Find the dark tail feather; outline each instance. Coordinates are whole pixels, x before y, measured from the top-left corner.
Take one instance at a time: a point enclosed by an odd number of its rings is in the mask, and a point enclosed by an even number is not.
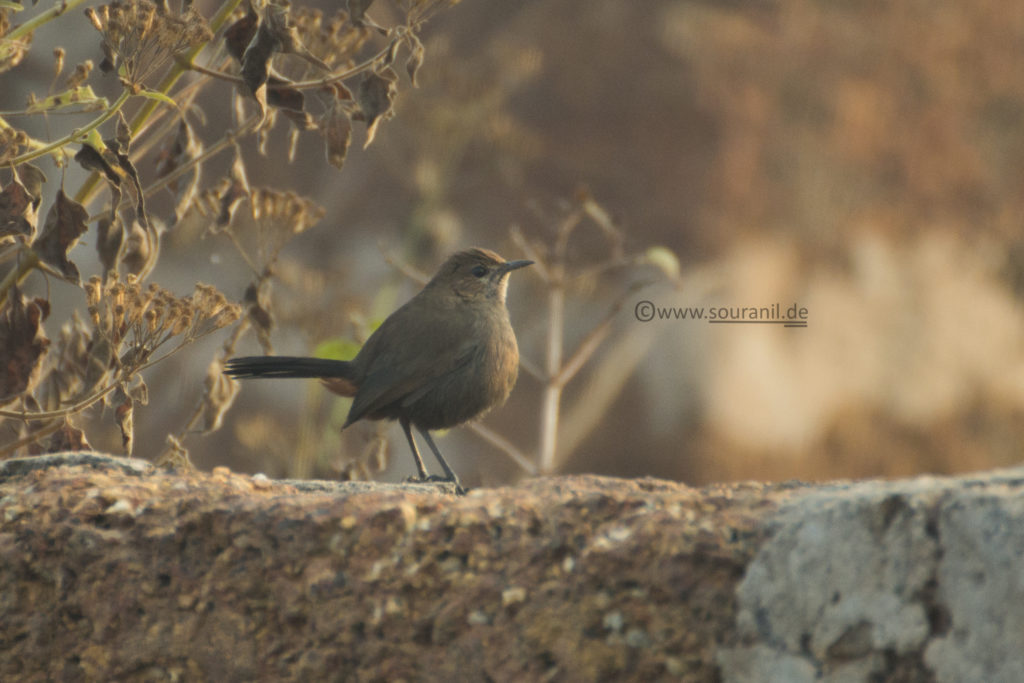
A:
[[[226,364],[225,374],[237,378],[335,378],[352,379],[352,362],[302,357],[276,356],[256,356],[229,359]]]

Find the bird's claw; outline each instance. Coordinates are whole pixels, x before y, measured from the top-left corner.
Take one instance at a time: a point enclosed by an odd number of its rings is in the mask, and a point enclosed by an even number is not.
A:
[[[458,480],[438,475],[430,475],[426,476],[410,476],[406,481],[410,483],[435,483],[454,484],[456,495],[462,496],[466,495],[467,491]]]

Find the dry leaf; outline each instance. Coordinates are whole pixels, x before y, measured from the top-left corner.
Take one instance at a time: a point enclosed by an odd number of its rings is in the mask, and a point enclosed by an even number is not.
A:
[[[79,271],[66,255],[80,236],[86,232],[88,213],[82,205],[67,197],[62,188],[48,214],[41,233],[33,243],[32,247],[42,260],[58,268],[65,277],[76,282],[80,281]]]
[[[253,283],[248,286],[243,297],[243,301],[248,319],[255,329],[258,341],[266,354],[274,353],[270,337],[273,326],[273,317],[270,311],[269,300],[269,279],[262,279],[259,284]]]
[[[17,178],[22,184],[33,199],[34,208],[38,209],[41,202],[42,194],[42,188],[47,179],[44,173],[37,167],[31,164],[26,163],[15,168]]]
[[[346,111],[335,101],[332,105],[324,114],[320,122],[320,129],[324,135],[326,159],[331,165],[340,170],[344,163],[351,140],[352,123]]]
[[[119,186],[123,179],[117,169],[119,165],[115,157],[106,149],[100,150],[87,143],[83,143],[81,148],[76,154],[74,158],[85,170],[97,171],[104,175],[111,184]]]
[[[7,237],[18,236],[31,237],[35,229],[38,217],[35,199],[16,178],[0,192],[0,239]]]
[[[109,142],[105,143],[118,154],[125,154],[129,151],[131,140],[131,130],[124,116],[123,110],[118,110],[118,121],[116,125],[114,142],[116,142],[116,147]]]
[[[233,163],[230,174],[230,181],[220,199],[220,210],[216,222],[216,226],[221,229],[228,227],[232,222],[235,213],[241,201],[249,196],[251,192],[246,175],[244,163],[239,153]]]
[[[244,51],[241,61],[241,76],[249,91],[260,106],[261,113],[265,113],[267,104],[266,85],[269,72],[269,63],[274,54],[281,49],[280,41],[276,38],[264,19],[259,23],[254,36]]]
[[[154,228],[144,225],[140,220],[134,219],[125,236],[121,260],[127,271],[142,280],[149,274],[157,261],[159,250],[159,238]]]
[[[266,7],[263,20],[259,22],[251,6],[247,16],[233,24],[225,38],[228,42],[228,49],[240,61],[242,79],[261,108],[261,113],[265,113],[267,106],[281,108],[300,130],[306,130],[312,127],[312,120],[305,111],[305,98],[302,92],[292,87],[291,82],[272,72],[270,61],[275,53],[296,53],[327,71],[328,66],[305,49],[294,26],[289,22],[287,8],[271,4]],[[240,54],[235,53],[245,38],[249,38]]]
[[[0,315],[0,405],[4,405],[24,394],[32,391],[39,378],[39,372],[50,341],[46,336],[41,323],[49,313],[49,304],[45,300],[35,299],[30,301],[24,298],[16,288],[12,288],[8,296],[8,305]]]
[[[206,433],[216,431],[221,427],[224,415],[233,402],[239,391],[239,384],[223,374],[224,367],[222,359],[215,359],[208,368],[204,384],[204,393],[202,401],[203,426],[201,432]]]
[[[0,192],[0,238],[18,235],[31,238],[35,231],[38,219],[38,209],[41,203],[42,186],[47,179],[42,171],[30,164],[23,164],[15,169],[16,174],[11,183]]]
[[[81,451],[92,450],[90,445],[87,440],[83,431],[73,426],[66,421],[62,427],[52,434],[42,453],[54,453],[68,451]],[[34,454],[42,454],[38,450]]]
[[[305,105],[305,98],[302,92],[291,86],[291,82],[280,77],[271,75],[267,81],[267,102],[271,105],[283,109],[298,112],[303,112]]]
[[[115,138],[103,140],[108,150],[103,158],[113,158],[122,175],[131,179],[131,186],[136,196],[136,211],[139,219],[147,228],[150,224],[145,203],[145,196],[137,170],[131,161],[129,156],[131,137],[131,131],[124,117],[123,112],[119,111]]]
[[[232,24],[225,30],[224,39],[227,51],[240,63],[246,50],[256,33],[259,22],[259,17],[250,0],[246,15]]]
[[[119,169],[120,165],[113,153],[106,149],[99,150],[87,143],[83,143],[81,148],[76,154],[74,158],[81,166],[87,170],[96,171],[100,173],[106,178],[111,195],[111,208],[109,220],[114,223],[117,219],[117,213],[122,199],[121,184],[124,176]]]
[[[418,82],[417,77],[419,70],[422,66],[425,58],[425,48],[423,44],[415,34],[410,32],[408,38],[411,53],[406,63],[406,70],[414,87],[418,87]]]
[[[149,399],[148,386],[140,375],[135,375],[134,378],[135,383],[127,391],[127,396],[137,403],[144,406],[148,405]]]
[[[314,126],[313,119],[305,110],[305,96],[301,91],[293,87],[290,81],[272,75],[268,78],[266,96],[268,105],[278,108],[299,130],[311,130]]]
[[[397,75],[389,69],[385,69],[381,74],[369,72],[360,83],[357,93],[357,99],[362,115],[367,127],[367,138],[364,144],[364,150],[373,142],[379,122],[393,115],[393,104],[397,89],[396,85]]]

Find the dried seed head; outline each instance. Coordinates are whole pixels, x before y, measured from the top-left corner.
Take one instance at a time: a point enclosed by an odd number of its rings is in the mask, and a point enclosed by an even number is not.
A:
[[[302,6],[293,8],[290,14],[290,18],[301,41],[308,50],[332,67],[343,65],[354,65],[358,52],[372,35],[372,31],[365,26],[357,26],[349,20],[348,14],[343,11],[339,11],[325,20],[321,10]]]
[[[63,70],[66,53],[63,47],[57,47],[53,50],[54,62],[54,78],[59,77]]]
[[[30,138],[25,132],[11,127],[0,129],[0,165],[6,165],[8,161],[18,156],[24,148],[28,146]]]
[[[148,77],[165,64],[174,55],[199,45],[212,39],[212,35],[204,19],[190,3],[181,15],[170,14],[148,0],[115,0],[111,3],[95,8],[88,8],[85,12],[93,26],[101,33],[103,49],[109,70],[120,64],[125,68],[124,79],[127,84],[140,89]]]
[[[171,332],[174,335],[184,334],[192,325],[192,319],[191,310],[182,303],[172,311],[173,318]]]
[[[125,286],[119,282],[115,282],[109,291],[108,295],[111,302],[116,306],[123,306],[125,295]]]
[[[98,11],[95,7],[90,7],[85,10],[85,14],[96,30],[102,33],[105,31],[106,16],[101,17],[100,12],[106,13],[106,6],[101,6]]]
[[[158,313],[154,308],[150,308],[145,311],[144,316],[145,330],[148,335],[152,335],[156,333],[158,325]]]
[[[99,276],[93,276],[84,286],[89,306],[92,307],[96,306],[99,302],[102,291],[102,282]]]

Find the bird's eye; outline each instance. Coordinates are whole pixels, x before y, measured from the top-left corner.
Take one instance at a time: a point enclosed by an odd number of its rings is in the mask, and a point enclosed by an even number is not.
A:
[[[472,268],[471,272],[475,277],[480,278],[487,274],[487,268],[482,265],[477,265]]]

